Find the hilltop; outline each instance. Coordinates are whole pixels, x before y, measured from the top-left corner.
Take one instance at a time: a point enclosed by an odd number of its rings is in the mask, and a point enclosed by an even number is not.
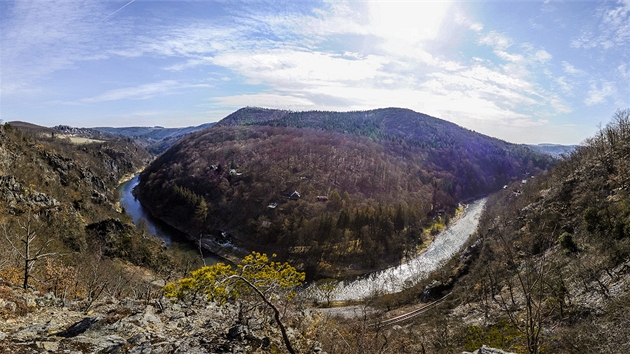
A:
[[[141,181],[136,191],[137,196],[154,214],[198,240],[201,233],[208,248],[219,253],[241,255],[253,250],[277,253],[315,274],[333,276],[356,274],[400,262],[404,257],[414,255],[454,215],[458,202],[497,190],[507,183],[535,174],[551,166],[552,159],[527,148],[482,135],[442,120],[405,109],[392,108],[361,112],[295,112],[254,108],[244,108],[230,115],[212,127],[186,136],[157,158],[141,175]]]
[[[566,157],[570,156],[571,153],[578,148],[578,145],[567,145],[553,144],[543,143],[545,144],[530,145],[526,145],[532,150],[547,154],[555,158],[559,158]]]
[[[190,133],[211,127],[215,123],[208,123],[197,126],[179,128],[167,128],[158,126],[152,127],[96,127],[92,129],[100,132],[127,137],[132,139],[139,145],[144,147],[150,152],[156,155],[166,150],[182,137]]]

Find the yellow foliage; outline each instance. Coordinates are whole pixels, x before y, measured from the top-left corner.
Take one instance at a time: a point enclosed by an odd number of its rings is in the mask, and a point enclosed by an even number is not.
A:
[[[20,269],[16,267],[11,267],[6,268],[1,271],[0,272],[0,277],[8,282],[16,284],[18,284],[22,282],[24,278],[23,275],[23,270]]]
[[[269,257],[263,253],[253,252],[248,255],[234,268],[230,265],[220,263],[210,266],[206,266],[191,272],[191,277],[184,278],[174,283],[167,284],[163,289],[165,296],[177,300],[183,300],[194,299],[197,295],[205,294],[206,300],[224,303],[229,298],[235,298],[250,295],[253,290],[250,286],[254,287],[269,299],[275,299],[279,296],[283,296],[290,300],[296,295],[292,290],[303,283],[306,273],[299,272],[288,263],[270,261]],[[276,257],[275,253],[272,258]]]
[[[65,265],[61,260],[48,258],[45,261],[45,283],[49,285],[46,291],[53,291],[56,297],[67,292],[76,283],[76,279],[78,272],[76,267]],[[78,289],[74,289],[76,294]]]

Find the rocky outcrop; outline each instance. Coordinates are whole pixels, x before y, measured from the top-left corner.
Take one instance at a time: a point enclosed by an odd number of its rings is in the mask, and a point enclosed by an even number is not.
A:
[[[9,205],[9,211],[14,213],[21,208],[27,208],[33,210],[48,209],[60,206],[60,203],[49,195],[36,191],[25,188],[17,180],[15,176],[7,175],[3,176],[0,176],[0,198]]]
[[[80,312],[80,302],[68,301],[64,304],[51,294],[42,295],[35,292],[24,292],[20,289],[0,286],[0,353],[44,352],[65,353],[165,353],[175,352],[198,353],[272,353],[283,347],[279,330],[269,322],[267,317],[260,314],[253,316],[239,316],[238,307],[230,305],[220,306],[213,303],[204,303],[197,306],[174,304],[164,299],[158,299],[148,302],[126,298],[122,300],[109,299],[95,303],[88,314]],[[301,353],[323,353],[319,344],[301,337],[297,331],[289,330],[289,337]],[[30,298],[17,308],[28,305],[25,311],[11,310],[10,302],[1,298],[11,292],[14,298]],[[306,312],[301,319],[302,323],[309,321],[312,315]]]

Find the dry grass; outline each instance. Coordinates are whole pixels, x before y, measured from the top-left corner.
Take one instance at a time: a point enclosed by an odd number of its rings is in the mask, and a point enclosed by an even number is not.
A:
[[[69,137],[66,139],[69,139],[73,144],[77,144],[79,145],[83,144],[98,143],[103,143],[106,141],[93,139],[88,138],[78,137]],[[59,137],[62,138],[64,137]]]

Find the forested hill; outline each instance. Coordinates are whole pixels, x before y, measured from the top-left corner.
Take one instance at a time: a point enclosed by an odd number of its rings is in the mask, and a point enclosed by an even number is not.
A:
[[[446,121],[407,109],[389,108],[368,111],[346,112],[330,112],[320,111],[296,112],[249,107],[239,110],[217,123],[217,127],[238,126],[261,126],[306,128],[368,137],[378,144],[386,144],[396,154],[400,155],[401,151],[397,151],[396,143],[401,150],[413,150],[425,155],[423,171],[444,171],[450,174],[456,190],[450,193],[455,199],[464,199],[482,193],[486,193],[499,188],[507,181],[534,173],[536,168],[546,168],[552,162],[548,157],[533,153],[529,147],[510,143],[483,135]],[[485,169],[485,173],[475,169]]]
[[[366,270],[397,262],[406,254],[413,253],[455,210],[459,201],[497,190],[510,181],[519,180],[549,167],[553,159],[522,146],[511,144],[470,131],[448,122],[409,110],[392,108],[360,112],[294,112],[244,107],[211,128],[186,136],[163,154],[142,173],[137,195],[154,214],[197,238],[200,233],[234,249],[277,252],[317,272],[345,269],[351,265]]]

